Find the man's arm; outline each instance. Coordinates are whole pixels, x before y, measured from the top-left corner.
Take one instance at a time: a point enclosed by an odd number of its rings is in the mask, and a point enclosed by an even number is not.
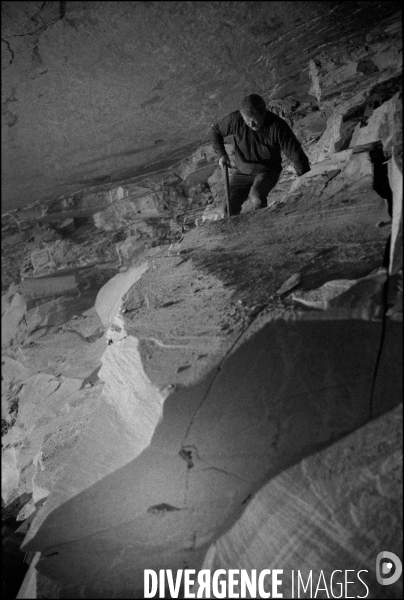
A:
[[[309,160],[292,130],[284,120],[280,125],[279,130],[279,141],[282,151],[290,161],[291,160],[295,168],[297,175],[300,176],[309,171],[310,171],[310,167]]]
[[[212,144],[214,150],[218,157],[227,156],[224,143],[224,138],[231,135],[235,132],[236,117],[236,113],[231,113],[225,117],[220,120],[217,124],[211,126],[210,133],[210,140]]]

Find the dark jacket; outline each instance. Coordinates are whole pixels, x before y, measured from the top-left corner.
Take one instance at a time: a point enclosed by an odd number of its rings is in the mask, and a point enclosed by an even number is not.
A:
[[[264,125],[256,132],[246,125],[240,111],[236,111],[223,118],[215,125],[211,126],[211,142],[216,153],[220,157],[226,153],[224,145],[224,138],[232,135],[235,152],[235,166],[243,173],[256,174],[268,171],[281,173],[282,167],[281,150],[292,162],[299,177],[310,170],[309,161],[300,144],[286,121],[273,113],[267,110]]]

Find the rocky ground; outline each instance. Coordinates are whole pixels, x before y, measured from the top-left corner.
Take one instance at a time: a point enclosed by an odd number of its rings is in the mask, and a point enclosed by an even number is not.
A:
[[[398,250],[402,244],[401,200],[402,168],[400,79],[389,63],[390,71],[372,73],[355,93],[342,92],[337,108],[325,99],[320,116],[312,109],[298,118],[293,104],[287,116],[306,131],[305,145],[313,170],[298,179],[289,164],[265,209],[222,220],[220,208],[224,197],[223,176],[208,145],[171,170],[109,188],[102,187],[9,216],[3,224],[2,367],[2,500],[8,512],[2,531],[5,545],[14,557],[24,534],[28,562],[40,552],[38,587],[40,597],[142,597],[142,568],[199,568],[206,560],[217,567],[269,568],[272,556],[282,556],[282,568],[369,568],[380,548],[399,552],[400,494],[400,401],[402,269]],[[400,597],[400,587],[382,588],[371,576],[371,597]],[[24,594],[28,594],[36,572],[31,568]],[[13,598],[13,582],[7,579],[5,592]],[[318,86],[326,75],[317,70]]]

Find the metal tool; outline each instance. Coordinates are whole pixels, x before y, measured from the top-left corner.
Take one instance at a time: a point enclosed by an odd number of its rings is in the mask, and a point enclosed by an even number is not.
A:
[[[232,216],[231,215],[230,210],[230,186],[229,181],[228,164],[225,163],[224,166],[225,171],[226,191],[226,199],[227,203],[228,217]]]

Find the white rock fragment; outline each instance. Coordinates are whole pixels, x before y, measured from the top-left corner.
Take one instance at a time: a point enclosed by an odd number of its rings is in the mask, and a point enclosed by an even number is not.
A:
[[[117,274],[102,287],[98,293],[95,303],[95,308],[104,326],[108,328],[112,323],[121,306],[123,296],[130,288],[142,275],[148,269],[148,263],[144,261],[143,265],[130,267],[126,272]]]
[[[355,284],[357,280],[351,280],[344,279],[340,280],[334,280],[327,282],[322,286],[314,290],[304,291],[297,291],[291,294],[291,299],[304,305],[313,308],[325,310],[329,307],[329,301],[347,290]]]
[[[212,205],[208,205],[205,210],[201,217],[197,219],[197,225],[201,224],[208,221],[215,221],[220,220],[224,218],[224,212],[222,206]]]

